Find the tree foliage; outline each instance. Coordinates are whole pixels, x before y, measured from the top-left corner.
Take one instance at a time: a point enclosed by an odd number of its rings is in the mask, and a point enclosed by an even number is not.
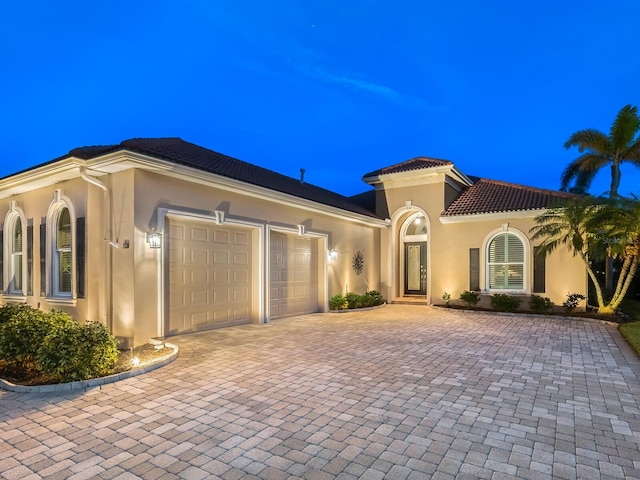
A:
[[[617,199],[621,176],[620,164],[627,162],[640,167],[640,119],[637,106],[627,105],[619,111],[611,127],[609,134],[593,129],[581,130],[572,134],[563,146],[567,148],[577,147],[581,155],[567,166],[561,177],[561,189],[582,193],[586,192],[599,170],[609,165],[611,169],[611,181],[609,193],[609,198]]]
[[[624,297],[638,268],[638,254],[640,247],[640,202],[636,199],[619,198],[615,201],[589,198],[573,199],[536,217],[536,224],[531,230],[533,240],[542,240],[539,249],[540,254],[545,255],[564,245],[575,256],[579,256],[587,268],[587,272],[594,286],[599,313],[611,314],[617,309]],[[603,294],[603,290],[591,266],[591,258],[602,258],[607,254],[622,260],[622,268],[611,299],[606,301]]]

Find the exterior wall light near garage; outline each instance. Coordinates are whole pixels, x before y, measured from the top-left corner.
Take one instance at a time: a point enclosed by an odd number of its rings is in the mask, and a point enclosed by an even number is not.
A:
[[[161,234],[157,231],[155,227],[151,229],[151,231],[147,233],[147,242],[150,248],[155,249],[157,249],[161,247]]]
[[[329,251],[329,259],[332,260],[336,260],[338,256],[338,251],[334,248]]]

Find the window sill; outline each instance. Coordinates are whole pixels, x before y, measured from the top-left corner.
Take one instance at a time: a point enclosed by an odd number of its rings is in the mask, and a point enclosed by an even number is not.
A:
[[[76,306],[77,300],[72,298],[52,297],[48,297],[45,299],[47,303],[51,305],[66,306]]]
[[[13,294],[4,294],[3,296],[4,300],[8,303],[17,304],[22,303],[26,303],[27,297],[23,295]]]

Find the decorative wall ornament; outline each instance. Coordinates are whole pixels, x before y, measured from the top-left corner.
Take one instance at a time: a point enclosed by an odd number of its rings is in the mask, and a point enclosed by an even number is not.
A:
[[[354,254],[352,261],[352,268],[356,275],[359,275],[363,273],[364,265],[364,257],[363,253],[359,250]]]

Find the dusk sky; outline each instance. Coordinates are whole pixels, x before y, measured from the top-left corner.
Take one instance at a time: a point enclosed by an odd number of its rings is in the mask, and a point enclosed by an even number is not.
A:
[[[306,181],[348,195],[367,190],[362,174],[421,155],[451,160],[463,173],[557,190],[562,169],[579,154],[562,146],[572,132],[591,127],[607,132],[618,111],[626,104],[640,105],[640,0],[447,1],[307,0],[55,1],[25,1],[0,4],[0,177],[61,156],[78,146],[118,143],[133,137],[176,137],[293,177],[306,168]],[[621,194],[640,193],[640,170],[626,165],[622,171]],[[590,191],[599,195],[607,190],[610,172],[604,169]]]

